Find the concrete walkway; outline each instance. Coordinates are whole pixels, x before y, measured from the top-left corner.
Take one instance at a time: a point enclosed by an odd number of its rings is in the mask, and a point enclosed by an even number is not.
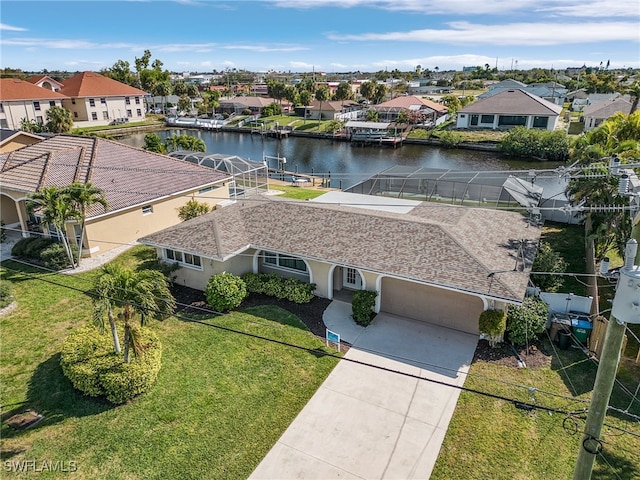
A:
[[[478,340],[477,336],[386,314],[379,314],[368,328],[357,327],[350,318],[350,305],[335,300],[324,314],[327,327],[341,334],[342,339],[353,343],[344,360],[339,363],[253,473],[251,479],[429,479],[459,395],[459,389],[424,380],[428,379],[459,386],[463,384]]]

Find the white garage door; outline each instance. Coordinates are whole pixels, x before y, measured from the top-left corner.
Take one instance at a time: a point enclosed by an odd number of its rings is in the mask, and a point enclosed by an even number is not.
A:
[[[475,334],[479,334],[478,323],[479,316],[483,309],[483,301],[478,297],[430,286],[387,277],[382,279],[381,294],[381,311],[438,325],[444,326],[462,331]]]

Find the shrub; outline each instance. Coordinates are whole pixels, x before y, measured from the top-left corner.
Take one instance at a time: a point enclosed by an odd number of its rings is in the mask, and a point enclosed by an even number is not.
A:
[[[527,341],[531,341],[537,338],[544,331],[548,316],[548,307],[546,303],[537,297],[526,297],[521,306],[509,306],[507,314],[507,325],[506,330],[510,341],[515,345],[524,345]]]
[[[465,139],[461,133],[449,131],[444,131],[439,134],[439,138],[443,147],[448,148],[454,148],[458,146]]]
[[[490,309],[482,312],[479,318],[479,331],[489,337],[488,339],[491,346],[495,347],[500,340],[506,328],[506,321],[507,315],[505,311],[501,310]]]
[[[144,346],[143,354],[134,357],[130,364],[124,364],[122,355],[113,352],[113,343],[110,333],[100,333],[96,328],[85,326],[77,329],[71,333],[63,343],[61,354],[61,366],[64,374],[76,389],[89,396],[102,397],[115,404],[124,403],[149,390],[155,382],[161,365],[161,345],[157,336],[148,328],[138,327],[141,342]]]
[[[365,327],[370,324],[374,316],[375,299],[378,293],[374,291],[360,290],[355,292],[354,293],[352,303],[352,317],[357,324]]]
[[[303,282],[295,278],[282,278],[273,273],[245,273],[242,277],[247,287],[247,291],[250,293],[262,294],[288,300],[300,304],[310,302],[314,297],[313,292],[317,285]]]
[[[43,250],[40,253],[39,257],[45,267],[54,270],[60,270],[70,266],[70,262],[66,252],[62,244],[54,242]]]
[[[244,280],[237,276],[226,272],[213,275],[209,280],[206,287],[205,294],[208,304],[215,310],[221,312],[225,312],[238,307],[246,297],[248,293]]]
[[[11,283],[5,280],[0,282],[0,308],[4,308],[13,302],[13,291]]]
[[[569,151],[569,141],[565,132],[561,131],[552,131],[528,129],[525,127],[519,126],[510,130],[503,138],[500,143],[500,150],[509,155],[520,157],[531,157],[542,160],[559,161],[563,161],[567,158]]]
[[[546,272],[551,272],[564,273],[567,267],[567,263],[564,259],[558,252],[554,251],[550,244],[542,240],[539,245],[537,253],[532,266],[533,271]],[[560,275],[538,275],[532,274],[531,279],[534,285],[538,287],[543,291],[548,292],[557,292],[564,283],[564,278]]]

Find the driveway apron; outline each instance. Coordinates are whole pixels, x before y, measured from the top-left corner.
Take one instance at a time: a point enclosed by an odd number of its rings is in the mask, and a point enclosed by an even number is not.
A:
[[[429,479],[461,390],[448,385],[462,386],[478,341],[478,336],[386,314],[378,314],[371,325],[359,333],[350,349],[252,474],[251,479]]]

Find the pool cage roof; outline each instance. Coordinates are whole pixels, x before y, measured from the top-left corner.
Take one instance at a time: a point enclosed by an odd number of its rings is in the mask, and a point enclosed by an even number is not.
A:
[[[553,188],[553,202],[547,202],[543,185],[565,182],[555,174],[545,176],[541,172],[529,171],[465,171],[396,165],[346,190],[348,192],[461,205],[533,210],[546,202],[546,206],[552,203],[556,208],[569,202],[565,195],[558,195],[560,191],[564,192],[564,186]]]
[[[169,156],[207,167],[230,174],[234,180],[230,194],[232,198],[243,197],[252,194],[263,192],[268,189],[268,169],[264,162],[258,162],[245,159],[238,156],[218,153],[212,153],[188,151],[179,150],[169,153]]]
[[[264,163],[245,159],[235,155],[230,155],[218,153],[212,153],[188,151],[179,150],[169,153],[169,156],[212,168],[235,176],[241,174],[258,170],[266,170]]]

